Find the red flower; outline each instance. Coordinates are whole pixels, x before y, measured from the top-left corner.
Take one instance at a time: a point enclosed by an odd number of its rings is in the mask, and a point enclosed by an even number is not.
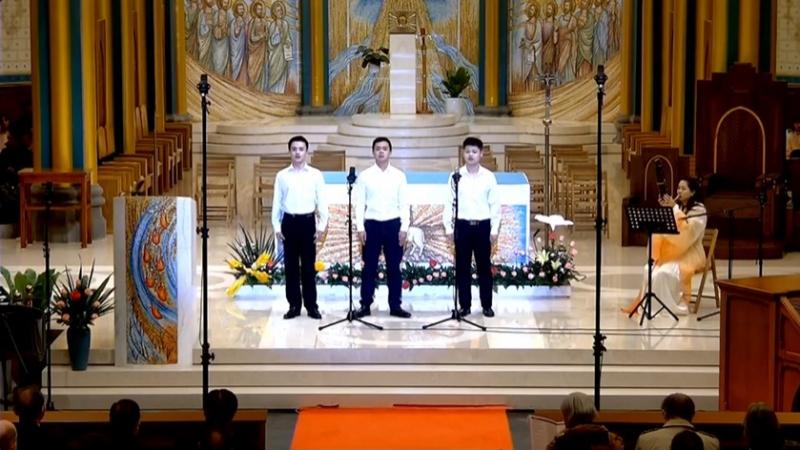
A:
[[[74,302],[80,301],[82,296],[81,292],[80,292],[77,290],[73,290],[70,294],[70,299]]]
[[[554,241],[557,239],[557,234],[553,231],[552,230],[549,234],[549,240]]]
[[[497,275],[498,270],[496,266],[492,266],[491,271],[493,277]]]
[[[436,259],[431,258],[429,261],[429,264],[430,268],[436,268],[438,265],[438,261],[434,260]]]
[[[407,290],[408,289],[410,288],[410,284],[409,281],[405,280],[404,280],[402,284],[402,288]]]

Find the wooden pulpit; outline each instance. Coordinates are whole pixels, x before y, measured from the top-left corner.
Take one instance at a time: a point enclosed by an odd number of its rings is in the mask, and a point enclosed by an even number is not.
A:
[[[719,405],[721,410],[744,411],[751,402],[763,401],[778,411],[791,411],[793,401],[800,386],[800,275],[787,275],[726,280],[718,282],[722,295],[721,312]]]

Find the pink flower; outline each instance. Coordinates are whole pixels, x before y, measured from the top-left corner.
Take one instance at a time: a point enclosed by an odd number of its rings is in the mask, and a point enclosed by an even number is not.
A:
[[[383,272],[379,272],[378,277],[379,279],[383,279],[385,278],[385,274]]]
[[[572,269],[574,267],[572,263],[571,262],[567,262],[565,265],[565,268],[568,269]]]
[[[544,271],[540,271],[538,275],[538,276],[542,278],[546,276],[544,275],[546,275]]]
[[[331,278],[335,280],[339,278],[339,275],[337,273],[333,273],[331,276]]]
[[[565,236],[564,235],[560,235],[559,237],[559,241],[562,242],[565,240]]]
[[[63,301],[58,301],[56,304],[56,308],[61,309],[65,308],[66,307],[66,303]]]
[[[478,277],[477,274],[472,274],[472,278],[475,279],[479,278]]]
[[[341,280],[346,283],[347,281],[348,283],[349,278],[348,276],[342,276]]]
[[[431,258],[429,261],[429,266],[432,268],[436,268],[438,265],[438,261],[435,261],[437,260]]]
[[[424,282],[424,278],[420,277],[420,279],[419,277],[417,281],[418,283],[422,283]]]
[[[86,295],[89,296],[93,295],[94,291],[95,293],[94,289],[87,289],[85,292]]]
[[[533,273],[529,273],[527,277],[529,280],[533,280],[534,279],[534,275]]]
[[[500,274],[502,277],[506,277],[507,273],[505,271],[501,271]]]
[[[354,277],[353,282],[357,284],[358,283],[362,280],[361,279],[357,277]]]
[[[439,278],[441,277],[441,273],[437,271],[438,272],[434,272],[433,275],[435,278]]]
[[[558,280],[558,278],[555,274],[552,278],[553,282],[557,282]]]
[[[95,313],[91,315],[91,320],[95,320],[100,317],[99,316],[99,315]]]
[[[70,314],[66,313],[65,313],[61,315],[61,321],[66,324],[69,324],[70,316]]]
[[[514,277],[518,276],[517,275],[517,271],[515,270],[511,272],[511,276]]]
[[[578,254],[578,250],[574,248],[571,251],[571,255],[574,256],[576,256]]]
[[[433,277],[433,276],[429,274],[429,275],[426,276],[427,281],[432,281]]]
[[[569,245],[571,246],[569,247],[574,247],[575,245],[576,244],[574,240],[572,240],[573,241],[570,241]]]
[[[523,270],[524,273],[528,273],[529,271],[529,270],[528,266],[523,266],[522,270]]]

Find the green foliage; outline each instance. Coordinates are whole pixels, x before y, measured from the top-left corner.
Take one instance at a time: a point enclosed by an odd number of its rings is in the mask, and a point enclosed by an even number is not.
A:
[[[362,45],[358,47],[358,51],[362,57],[362,68],[365,68],[368,64],[372,64],[378,66],[384,63],[388,64],[390,61],[388,56],[389,54],[389,48],[382,47],[376,50]]]
[[[44,272],[38,274],[32,269],[28,269],[23,272],[18,272],[12,276],[9,270],[4,267],[0,267],[0,273],[6,286],[0,286],[0,302],[6,302],[16,304],[21,304],[43,310],[47,308],[49,301],[55,288],[59,273],[52,269],[50,270],[49,285],[50,291],[48,296],[45,292],[45,286],[46,276]]]
[[[469,86],[471,79],[470,73],[464,67],[460,67],[454,71],[447,71],[446,76],[442,83],[445,89],[451,98],[458,98],[465,89]]]

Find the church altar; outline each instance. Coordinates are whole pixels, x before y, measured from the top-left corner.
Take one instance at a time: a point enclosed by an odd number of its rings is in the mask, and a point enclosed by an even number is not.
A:
[[[442,216],[449,188],[450,172],[407,172],[408,190],[407,197],[411,206],[410,224],[403,261],[407,263],[427,264],[432,260],[439,263],[452,264],[452,241],[446,237]],[[529,243],[529,218],[530,190],[527,178],[523,173],[509,173],[501,172],[495,174],[498,182],[498,197],[501,203],[501,221],[497,243],[493,250],[493,263],[520,264],[526,262]],[[326,263],[348,262],[347,210],[348,202],[346,172],[324,172],[330,216],[327,232],[318,245],[317,259]],[[353,257],[356,262],[361,261],[361,248],[354,233]]]

